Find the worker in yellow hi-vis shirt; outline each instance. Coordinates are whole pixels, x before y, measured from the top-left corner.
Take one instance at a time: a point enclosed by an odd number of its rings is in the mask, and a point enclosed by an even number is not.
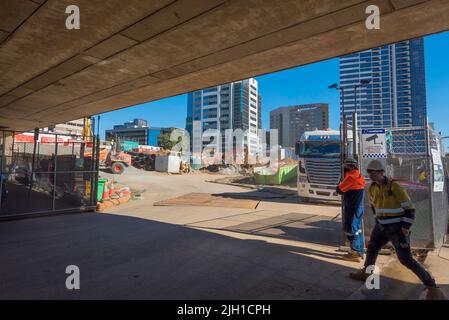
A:
[[[367,167],[367,171],[372,183],[368,190],[368,195],[370,204],[375,214],[376,224],[371,234],[367,250],[367,256],[363,268],[355,273],[351,273],[350,277],[357,280],[366,280],[369,275],[365,270],[370,266],[374,266],[379,252],[384,245],[391,242],[401,263],[415,273],[427,288],[427,298],[431,299],[445,297],[436,284],[435,280],[427,270],[418,262],[412,256],[410,245],[410,229],[415,217],[415,209],[406,190],[396,182],[386,176],[383,164],[378,160],[372,160]]]

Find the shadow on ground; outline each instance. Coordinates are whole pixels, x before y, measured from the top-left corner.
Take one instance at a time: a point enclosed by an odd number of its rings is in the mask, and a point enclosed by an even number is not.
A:
[[[258,189],[245,192],[233,192],[217,193],[212,195],[223,197],[237,199],[250,199],[263,201],[268,202],[284,203],[303,204],[317,206],[327,205],[334,206],[341,206],[341,204],[337,202],[315,200],[313,199],[306,201],[301,200],[297,193],[289,190],[283,190],[278,188],[266,187],[261,187]]]
[[[290,213],[270,218],[261,218],[250,222],[238,223],[234,225],[218,228],[208,227],[214,229],[226,230],[240,233],[266,236],[274,238],[285,239],[317,244],[334,246],[338,247],[343,241],[341,227],[341,220],[339,216],[334,217],[297,213]],[[191,226],[202,227],[201,224],[192,223]],[[232,216],[228,219],[232,220]]]
[[[241,240],[190,228],[135,218],[108,214],[85,213],[6,222],[0,224],[0,259],[2,263],[0,299],[345,299],[360,289],[360,283],[347,279],[347,273],[354,269],[322,260],[322,258],[337,258],[335,254],[293,246],[273,244],[256,240]],[[81,290],[69,291],[65,288],[66,276],[65,271],[68,265],[78,265],[81,275]]]

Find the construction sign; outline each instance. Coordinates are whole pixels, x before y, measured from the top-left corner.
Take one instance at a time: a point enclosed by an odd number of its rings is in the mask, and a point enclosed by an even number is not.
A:
[[[362,129],[362,150],[363,158],[387,158],[387,153],[386,134],[385,129]]]
[[[437,143],[436,148],[431,148],[432,160],[434,169],[433,174],[434,172],[434,187],[433,191],[436,192],[443,192],[444,190],[444,170],[439,146]]]

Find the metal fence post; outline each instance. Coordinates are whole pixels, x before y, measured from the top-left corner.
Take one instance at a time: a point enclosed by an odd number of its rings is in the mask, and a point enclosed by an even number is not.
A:
[[[2,207],[3,197],[3,181],[4,165],[6,157],[5,153],[6,147],[5,148],[6,142],[6,134],[4,130],[2,133],[2,150],[0,160],[0,211]]]
[[[343,138],[342,142],[343,158],[343,162],[347,157],[347,119],[346,114],[343,114]]]
[[[95,173],[94,171],[95,179],[95,195],[94,193],[95,204],[95,206],[98,200],[97,197],[97,192],[99,176],[99,162],[100,144],[100,136],[98,132],[95,141],[96,139],[95,152]]]
[[[12,142],[11,157],[11,164],[14,163],[14,158],[15,142],[15,133],[13,130],[12,135]]]
[[[430,130],[427,117],[426,116],[425,125],[425,133],[426,151],[427,161],[429,171],[428,180],[429,200],[429,204],[430,214],[432,218],[431,228],[431,232],[434,244],[435,242],[435,230],[433,220],[434,222],[433,201],[433,183],[434,179],[433,164],[431,149],[430,138]]]
[[[344,180],[344,161],[346,160],[347,156],[347,141],[348,143],[347,134],[347,118],[345,113],[343,113],[342,118],[342,122],[341,126],[342,130],[341,138],[342,136],[341,143],[341,177],[340,181]],[[345,226],[345,214],[344,216],[345,208],[343,199],[342,195],[341,207],[342,231],[342,238],[344,245],[344,247],[348,247],[349,243],[346,237],[344,226]]]
[[[30,199],[33,186],[33,178],[35,166],[35,161],[36,151],[39,135],[39,129],[37,128],[35,128],[34,133],[34,143],[31,168],[30,180],[30,184],[28,192],[27,203],[27,208],[29,208],[30,203]],[[25,143],[24,145],[24,155],[25,153]]]
[[[40,157],[40,145],[38,142],[37,147],[37,160],[36,158],[37,163],[39,163]]]
[[[56,176],[57,166],[58,148],[58,136],[56,133],[55,138],[55,152],[54,157],[53,176],[53,189],[52,206],[52,210],[55,211],[56,190]]]
[[[71,161],[70,172],[71,170],[70,177],[70,187],[72,191],[74,189],[74,185],[76,188],[75,177],[78,174],[74,171],[76,171],[76,157],[75,153],[74,142],[72,142],[71,157]],[[84,174],[83,172],[83,176],[84,178]],[[84,172],[84,167],[83,170]],[[80,155],[81,157],[81,154]],[[83,180],[84,182],[84,179]]]
[[[352,123],[352,127],[353,143],[352,142],[353,148],[353,157],[360,165],[359,161],[359,158],[357,152],[357,127],[358,123],[357,118],[357,114],[358,113],[354,112],[352,114],[352,119],[353,119]]]
[[[90,163],[90,167],[91,173],[90,173],[91,193],[90,200],[91,204],[96,205],[96,198],[97,200],[96,193],[97,189],[96,184],[96,178],[95,167],[96,161],[95,163],[96,155],[96,143],[97,143],[95,134],[92,137],[92,150],[91,154],[92,154]]]

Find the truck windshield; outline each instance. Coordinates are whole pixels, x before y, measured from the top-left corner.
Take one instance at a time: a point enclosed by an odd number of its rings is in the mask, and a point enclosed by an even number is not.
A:
[[[299,149],[300,156],[309,157],[340,157],[340,143],[335,141],[306,141],[300,143],[300,151]]]

